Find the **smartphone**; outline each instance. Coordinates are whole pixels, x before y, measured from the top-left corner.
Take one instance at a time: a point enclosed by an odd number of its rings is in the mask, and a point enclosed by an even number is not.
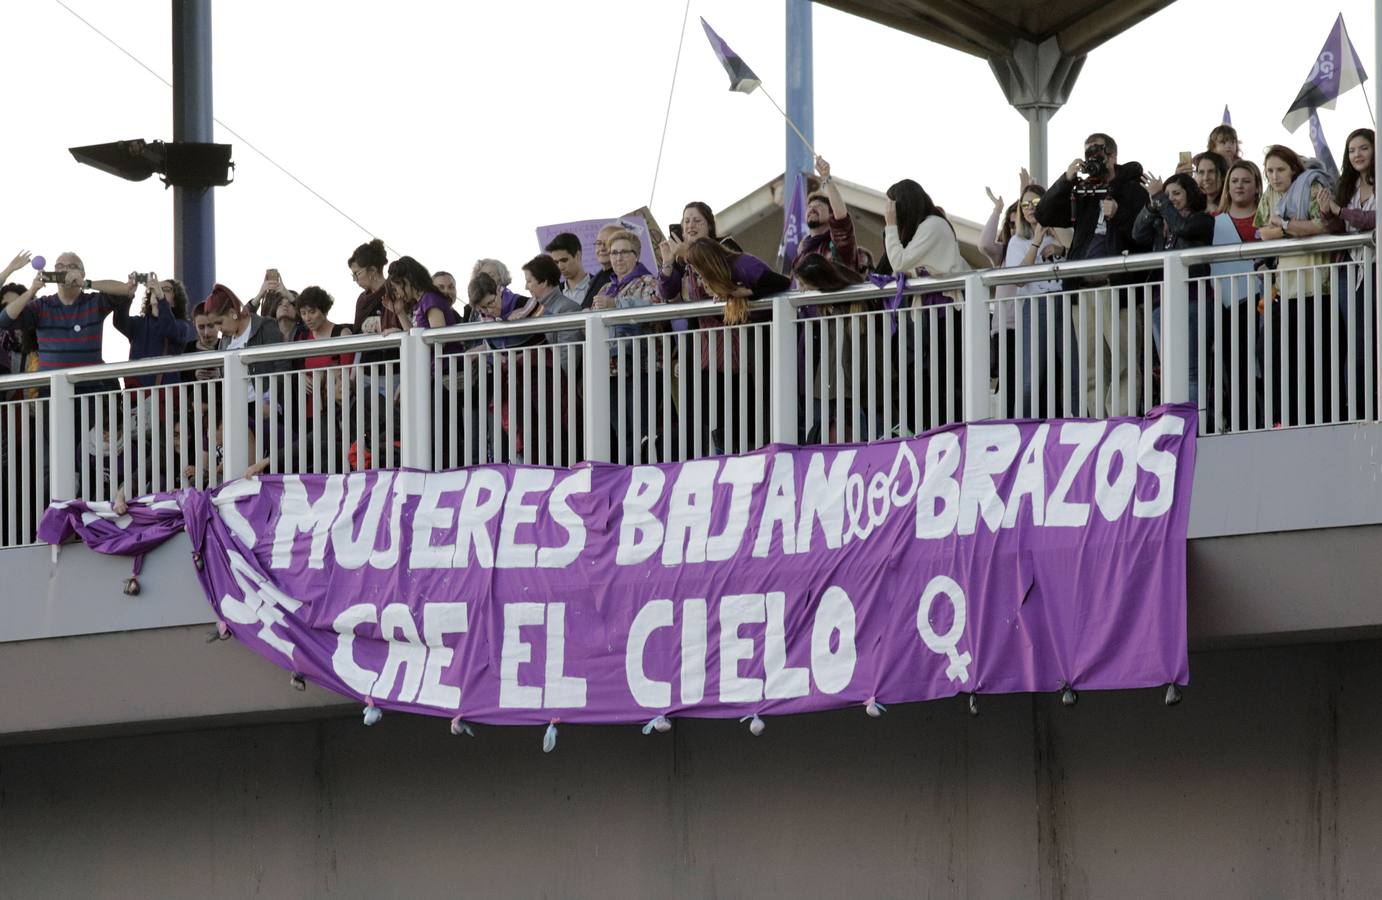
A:
[[[670,235],[680,241],[684,241],[684,233],[681,224],[677,223],[669,226],[669,231]]]
[[[1190,151],[1181,151],[1179,154],[1179,166],[1189,166],[1193,165],[1193,153]]]
[[[281,283],[281,277],[278,270],[275,268],[270,268],[266,270],[265,279],[266,282],[270,282]]]
[[[137,285],[147,285],[149,276],[148,273],[137,273],[135,279]]]
[[[44,271],[43,278],[44,283],[53,283],[60,284],[65,283],[67,274],[66,272],[50,272]]]

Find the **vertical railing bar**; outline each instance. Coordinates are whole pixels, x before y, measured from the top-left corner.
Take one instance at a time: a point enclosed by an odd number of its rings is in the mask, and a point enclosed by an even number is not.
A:
[[[93,428],[99,434],[95,419],[100,419],[100,399],[92,395],[78,395],[75,399],[78,422],[78,432],[76,436],[77,460],[79,469],[80,499],[93,499],[91,484],[92,477],[91,466],[87,460],[87,436]],[[57,410],[53,418],[63,414],[63,410]],[[70,461],[63,463],[69,465]]]
[[[163,491],[163,473],[167,471],[163,458],[162,428],[164,419],[160,413],[164,406],[163,389],[155,379],[155,385],[148,389],[146,417],[149,423],[149,444],[148,489],[153,492]]]
[[[24,515],[20,508],[22,504],[16,472],[16,465],[24,461],[17,458],[25,446],[16,415],[18,403],[10,402],[0,402],[0,410],[4,420],[3,438],[7,446],[0,448],[4,453],[6,474],[4,490],[6,500],[4,521],[0,523],[1,547],[15,546],[20,543],[19,533],[24,522]]]
[[[1345,306],[1344,317],[1346,328],[1343,343],[1345,347],[1344,352],[1347,362],[1343,367],[1344,399],[1351,421],[1361,421],[1362,414],[1356,374],[1359,361],[1358,355],[1361,349],[1358,341],[1355,278],[1356,261],[1350,255],[1349,260],[1339,269],[1345,278],[1342,293]]]
[[[1323,299],[1320,292],[1319,266],[1310,266],[1308,272],[1313,290],[1306,305],[1306,314],[1309,321],[1313,322],[1313,390],[1313,402],[1314,420],[1307,424],[1320,424],[1325,421],[1324,408],[1324,352],[1323,329],[1325,325],[1323,314]]]
[[[447,400],[443,393],[446,381],[443,375],[447,370],[448,359],[444,353],[444,345],[439,342],[423,346],[428,348],[429,363],[428,370],[431,375],[429,417],[432,422],[432,449],[433,469],[438,470],[446,467],[445,438],[442,426]]]
[[[930,307],[923,310],[927,325],[928,344],[927,361],[927,374],[929,382],[929,417],[924,419],[924,429],[937,428],[944,423],[940,411],[941,399],[942,365],[940,361],[941,351],[941,340],[939,336],[939,311],[937,307]],[[946,384],[947,390],[951,386]]]
[[[965,350],[962,321],[957,306],[952,302],[943,307],[940,316],[946,324],[943,350],[946,360],[946,376],[943,400],[946,410],[945,424],[961,421],[963,411],[956,409],[957,393],[963,397],[964,373],[964,354]],[[987,370],[983,384],[983,394],[988,395]],[[980,329],[986,336],[987,328]]]
[[[1338,315],[1338,305],[1328,291],[1320,292],[1320,272],[1317,266],[1315,278],[1317,303],[1323,306],[1322,312],[1323,320],[1329,324],[1330,338],[1329,342],[1330,350],[1328,374],[1331,422],[1341,422],[1341,405],[1340,374],[1349,366],[1344,364],[1340,352],[1340,332],[1343,324]],[[1331,271],[1325,270],[1324,276],[1335,292],[1341,288],[1330,275]],[[1341,269],[1347,270],[1347,263]]]
[[[736,359],[737,377],[739,387],[738,434],[739,452],[747,452],[753,448],[748,427],[749,417],[749,384],[750,374],[748,370],[749,357],[748,348],[749,331],[753,326],[746,323],[734,327],[730,335],[737,333],[738,354]]]
[[[338,473],[337,438],[335,408],[336,380],[344,374],[338,365],[325,368],[325,392],[321,404],[323,415],[317,426],[326,430],[326,451],[325,466],[318,466],[317,473]]]
[[[697,374],[695,381],[699,382],[699,357],[698,350],[693,359],[688,347],[693,343],[692,336],[699,332],[681,332],[677,334],[678,398],[678,408],[681,412],[678,433],[678,461],[684,461],[690,458],[688,445],[695,446],[694,442],[697,438],[699,426],[699,403],[692,402],[688,408],[688,396],[694,396],[696,386],[689,383],[692,379],[690,372],[694,369]],[[688,423],[693,423],[688,429]]]
[[[1364,418],[1371,421],[1378,419],[1377,398],[1375,393],[1378,362],[1378,326],[1382,319],[1378,314],[1375,291],[1376,251],[1374,247],[1365,245],[1362,252],[1363,262],[1359,277],[1363,298],[1363,365],[1364,373],[1363,394]]]
[[[382,450],[383,466],[387,468],[397,467],[399,463],[397,450],[395,444],[399,441],[392,411],[385,419],[385,438]],[[385,394],[389,410],[395,409],[402,398],[397,398],[397,389],[395,369],[398,360],[383,363],[384,372]]]
[[[632,375],[630,381],[632,428],[629,437],[629,463],[640,464],[647,461],[645,457],[643,401],[644,369],[643,363],[646,355],[647,338],[641,334],[630,339],[628,343],[630,354],[630,368]]]
[[[552,461],[548,456],[548,387],[549,381],[547,377],[557,368],[553,348],[543,343],[534,350],[538,361],[538,369],[532,374],[537,384],[538,401],[537,420],[537,430],[538,438],[535,456],[539,465],[550,465]]]
[[[757,413],[755,417],[756,438],[751,449],[756,449],[772,442],[772,407],[785,395],[776,388],[780,376],[774,377],[770,366],[775,362],[787,366],[787,360],[779,359],[773,344],[773,329],[777,327],[776,323],[754,325],[754,361],[753,374]],[[796,364],[794,358],[790,364],[794,368]],[[795,327],[793,322],[792,329],[794,334]]]
[[[816,421],[815,386],[814,318],[805,318],[800,320],[800,329],[804,354],[803,372],[804,376],[803,406],[806,420],[801,425],[802,434],[810,435]]]
[[[661,377],[661,389],[659,393],[662,412],[662,443],[661,462],[674,462],[673,431],[673,423],[672,412],[675,404],[672,394],[673,357],[671,335],[665,332],[661,337],[661,355],[659,369]]]
[[[996,364],[998,374],[996,391],[994,395],[999,418],[1009,418],[1009,394],[1014,393],[1020,396],[1020,389],[1014,389],[1010,384],[1010,380],[1016,380],[1010,370],[1008,348],[1010,339],[1005,323],[1006,312],[1011,309],[1014,316],[1014,325],[1018,322],[1015,292],[1012,299],[995,297],[989,305],[988,314],[990,321],[990,334],[996,338],[997,359],[991,362]],[[1014,364],[1018,362],[1020,340],[1014,348]],[[1014,395],[1012,405],[1015,414],[1020,401]]]
[[[452,458],[452,466],[470,466],[475,462],[471,455],[471,449],[477,439],[473,412],[477,402],[476,391],[479,377],[472,377],[472,367],[473,355],[469,352],[463,352],[456,357],[459,371],[459,380],[452,386],[457,396],[457,417],[453,424],[453,445],[456,449]]]
[[[719,327],[721,356],[720,379],[724,414],[720,422],[723,444],[722,450],[726,454],[738,453],[739,437],[735,429],[736,417],[736,400],[733,389],[735,352],[734,345],[734,333],[731,327],[723,325]]]
[[[341,401],[339,414],[340,430],[340,472],[348,474],[353,469],[350,457],[351,448],[357,439],[354,427],[354,409],[356,398],[354,394],[354,379],[356,368],[352,357],[352,362],[341,368]],[[333,422],[338,418],[333,415]]]
[[[926,320],[924,309],[916,304],[918,298],[914,296],[910,299],[913,304],[911,308],[913,347],[913,357],[911,361],[913,366],[913,405],[914,409],[913,424],[915,433],[920,434],[927,430],[929,425],[924,416],[926,391],[927,366],[922,363],[930,358],[925,347],[925,329],[923,324]]]

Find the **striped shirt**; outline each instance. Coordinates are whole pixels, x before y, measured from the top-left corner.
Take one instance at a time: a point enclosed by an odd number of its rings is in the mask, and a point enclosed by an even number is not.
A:
[[[113,312],[117,305],[125,303],[126,299],[93,291],[84,291],[72,305],[65,305],[56,294],[32,299],[16,319],[0,307],[0,329],[36,330],[40,371],[51,370],[102,363],[102,326],[104,318]]]

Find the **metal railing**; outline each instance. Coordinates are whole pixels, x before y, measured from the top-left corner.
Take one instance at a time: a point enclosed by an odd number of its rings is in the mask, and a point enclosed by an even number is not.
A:
[[[1202,435],[1377,419],[1379,341],[1374,248],[1369,235],[1271,242],[972,273],[958,279],[910,279],[903,287],[862,285],[828,295],[798,292],[752,302],[746,323],[725,325],[717,302],[682,303],[499,323],[485,322],[401,334],[356,336],[87,367],[0,379],[0,547],[31,543],[49,497],[96,499],[220,483],[260,461],[273,472],[332,472],[398,466],[431,469],[499,462],[568,466],[587,459],[632,463],[675,461],[781,443],[863,442],[981,418],[1137,415],[1162,402],[1193,400],[1200,406]]]

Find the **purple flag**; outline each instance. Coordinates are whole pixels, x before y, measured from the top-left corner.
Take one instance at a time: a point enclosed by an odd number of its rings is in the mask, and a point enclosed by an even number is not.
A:
[[[730,90],[745,93],[752,93],[762,82],[747,65],[725,42],[702,17],[700,21],[711,45],[730,78]]]
[[[972,423],[868,445],[770,446],[749,454],[658,465],[485,466],[439,472],[385,470],[329,475],[278,475],[139,499],[119,518],[106,505],[73,501],[49,509],[39,535],[53,544],[77,535],[99,553],[140,554],[185,526],[201,586],[217,616],[237,640],[275,665],[374,708],[497,724],[643,723],[660,716],[734,717],[791,713],[985,693],[1135,688],[1188,683],[1186,545],[1195,453],[1196,410],[1183,404],[1158,408],[1143,418]]]
[[[1222,124],[1226,125],[1230,125],[1232,124],[1229,106],[1226,104],[1223,111]]]
[[[1320,161],[1332,179],[1337,181],[1339,173],[1335,159],[1323,133],[1322,127],[1316,110],[1311,109],[1309,116],[1309,132],[1316,158]]]
[[[804,173],[798,172],[795,178],[790,200],[784,207],[784,229],[778,255],[779,261],[784,270],[789,270],[798,253],[798,248],[804,225],[806,209],[806,185]]]
[[[1349,38],[1341,13],[1336,21],[1324,46],[1316,58],[1311,72],[1282,121],[1283,126],[1292,133],[1308,121],[1311,111],[1320,108],[1334,109],[1337,97],[1368,80],[1360,59]]]

